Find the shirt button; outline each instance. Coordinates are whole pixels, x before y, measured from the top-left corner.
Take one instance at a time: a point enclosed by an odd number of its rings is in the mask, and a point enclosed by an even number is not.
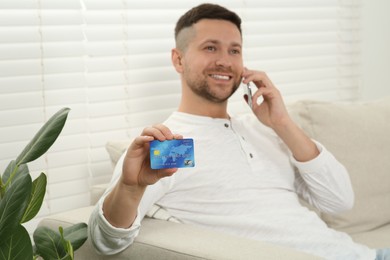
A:
[[[226,123],[223,125],[227,128],[230,126],[228,125],[230,124]]]
[[[251,153],[249,153],[250,158],[253,158],[253,154]]]

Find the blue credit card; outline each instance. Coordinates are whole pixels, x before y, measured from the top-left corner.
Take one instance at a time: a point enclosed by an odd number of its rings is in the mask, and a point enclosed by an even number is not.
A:
[[[172,140],[161,141],[155,140],[150,142],[150,161],[152,170],[153,169],[179,168],[195,167],[194,152],[194,148],[193,139],[174,139]]]

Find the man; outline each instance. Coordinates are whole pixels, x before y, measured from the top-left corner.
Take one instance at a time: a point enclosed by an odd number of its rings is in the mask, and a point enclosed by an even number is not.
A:
[[[353,202],[353,193],[348,175],[345,169],[322,145],[311,140],[290,118],[279,92],[264,72],[249,70],[243,66],[242,49],[241,20],[236,14],[218,5],[204,4],[190,10],[178,20],[175,31],[176,47],[172,51],[172,63],[181,77],[182,87],[182,96],[178,111],[173,113],[164,123],[146,128],[133,142],[118,164],[111,186],[98,204],[90,220],[90,235],[97,250],[104,254],[114,254],[129,246],[137,235],[141,221],[150,206],[157,203],[167,209],[172,215],[186,223],[194,224],[237,235],[294,248],[329,259],[375,259],[375,251],[364,246],[354,243],[348,235],[327,228],[317,215],[299,204],[299,196],[323,212],[334,213],[352,208]],[[161,141],[184,138],[194,138],[196,167],[189,169],[171,169],[151,170],[149,160],[149,142],[156,139]],[[227,114],[227,101],[240,85],[250,83],[258,87],[253,96],[253,115],[241,119]],[[257,103],[259,97],[263,97],[263,102]]]

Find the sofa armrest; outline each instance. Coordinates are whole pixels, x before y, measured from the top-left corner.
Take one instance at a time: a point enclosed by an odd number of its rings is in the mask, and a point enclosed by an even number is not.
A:
[[[144,260],[153,259],[169,260],[174,259],[258,259],[287,259],[291,260],[320,259],[320,258],[290,249],[258,241],[232,236],[189,225],[176,223],[155,219],[145,218],[142,222],[140,234],[132,245],[120,253],[112,256],[102,256],[97,254],[93,248],[89,238],[82,247],[75,252],[75,259],[140,259]],[[47,226],[56,230],[59,226],[66,227],[76,223],[83,222],[87,223],[94,206],[84,208],[70,211],[46,217],[39,223],[39,226]]]

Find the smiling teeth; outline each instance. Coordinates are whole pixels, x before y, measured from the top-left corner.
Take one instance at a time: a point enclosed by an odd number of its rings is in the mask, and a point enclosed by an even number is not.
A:
[[[229,80],[229,76],[219,75],[212,75],[213,78],[225,80]]]

